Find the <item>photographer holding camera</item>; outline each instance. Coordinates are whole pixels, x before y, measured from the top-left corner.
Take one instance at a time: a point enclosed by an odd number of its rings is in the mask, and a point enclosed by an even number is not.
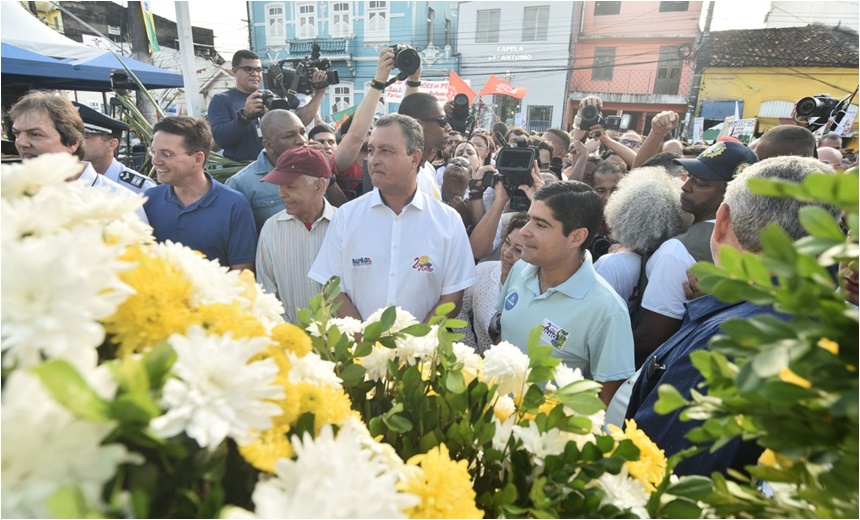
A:
[[[232,73],[236,79],[236,87],[213,97],[209,105],[207,118],[212,130],[215,143],[222,148],[224,156],[235,161],[254,161],[263,148],[259,119],[268,111],[265,101],[264,93],[258,90],[262,83],[263,69],[259,55],[249,50],[239,50],[234,55],[232,61]],[[303,106],[295,109],[296,114],[305,126],[311,123],[323,99],[325,89],[314,91],[312,98]],[[313,73],[313,81],[324,79],[325,71],[318,70]]]

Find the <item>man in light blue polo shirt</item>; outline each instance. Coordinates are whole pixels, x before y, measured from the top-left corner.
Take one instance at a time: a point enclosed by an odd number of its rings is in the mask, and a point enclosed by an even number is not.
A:
[[[596,233],[602,219],[602,203],[600,197],[586,184],[576,181],[564,181],[546,184],[535,193],[529,212],[529,222],[520,230],[524,243],[522,259],[514,265],[501,292],[498,307],[500,314],[501,338],[527,352],[529,332],[537,325],[542,327],[539,344],[553,346],[555,355],[572,368],[580,368],[583,376],[602,383],[601,398],[607,405],[620,384],[634,373],[633,339],[627,306],[606,281],[594,272],[590,254],[586,249]]]

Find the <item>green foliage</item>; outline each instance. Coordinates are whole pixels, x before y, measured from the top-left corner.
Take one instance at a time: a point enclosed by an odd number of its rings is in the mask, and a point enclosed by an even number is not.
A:
[[[727,302],[746,301],[775,308],[785,319],[769,315],[725,322],[722,335],[712,339],[709,351],[698,351],[690,357],[704,378],[708,394],[694,391],[689,402],[674,389],[664,385],[659,390],[658,412],[667,413],[685,407],[681,416],[705,421],[688,435],[695,442],[714,444],[714,449],[737,437],[756,441],[768,454],[758,465],[746,468],[752,478],[734,473],[731,481],[715,473],[712,490],[700,479],[672,486],[666,492],[706,502],[714,516],[787,517],[858,517],[858,315],[856,307],[847,304],[829,272],[839,261],[857,263],[858,197],[857,170],[837,175],[816,174],[808,176],[801,185],[775,180],[752,179],[748,186],[759,195],[789,197],[816,204],[804,207],[798,216],[809,236],[794,242],[775,223],[761,231],[762,254],[756,255],[724,247],[719,252],[719,266],[701,263],[692,268],[701,288]],[[830,213],[819,205],[831,205],[844,211],[848,232],[847,240]],[[687,504],[662,508],[665,516],[684,515]],[[755,487],[761,479],[773,489],[774,498],[767,497]]]

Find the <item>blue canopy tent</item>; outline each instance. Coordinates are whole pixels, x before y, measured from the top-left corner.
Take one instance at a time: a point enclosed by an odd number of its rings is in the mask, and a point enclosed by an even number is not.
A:
[[[122,61],[135,75],[147,89],[170,88],[183,88],[183,79],[181,75],[128,57],[121,57]],[[91,58],[78,60],[62,60],[72,65],[75,70],[93,78],[102,78],[107,81],[108,88],[110,88],[109,76],[112,70],[125,70],[117,57],[108,52]]]

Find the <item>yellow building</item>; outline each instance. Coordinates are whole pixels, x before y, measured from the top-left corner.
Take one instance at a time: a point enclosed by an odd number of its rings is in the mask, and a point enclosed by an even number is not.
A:
[[[699,97],[698,115],[705,118],[705,129],[738,112],[739,118],[755,118],[757,122],[756,136],[778,124],[796,124],[791,117],[795,103],[802,98],[825,93],[838,100],[854,96],[850,103],[856,116],[858,101],[858,35],[853,31],[817,25],[810,25],[805,27],[795,27],[711,32],[703,52],[710,64],[704,69]],[[843,129],[843,146],[857,151],[857,137],[858,123],[856,117],[849,129]]]

